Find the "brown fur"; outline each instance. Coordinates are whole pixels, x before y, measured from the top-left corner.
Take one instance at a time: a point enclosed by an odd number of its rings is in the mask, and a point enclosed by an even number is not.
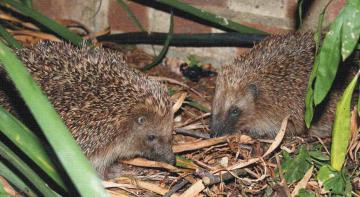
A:
[[[237,132],[246,132],[255,137],[274,137],[277,133],[280,127],[282,121],[287,115],[291,115],[291,120],[287,132],[290,134],[303,134],[306,130],[304,119],[305,100],[307,84],[314,60],[314,54],[315,46],[312,33],[293,33],[285,35],[270,36],[255,46],[247,53],[236,59],[233,64],[224,66],[220,71],[217,79],[215,95],[212,107],[213,111],[211,124],[213,137],[214,136]],[[314,123],[310,131],[318,135],[325,136],[330,134],[332,121],[336,103],[339,94],[332,93],[322,107],[324,113],[314,118]]]
[[[101,174],[117,159],[125,159],[140,156],[171,163],[175,163],[175,157],[171,149],[173,114],[171,110],[171,104],[165,89],[160,83],[147,77],[143,74],[127,66],[120,53],[99,48],[93,48],[85,47],[80,49],[66,43],[44,42],[31,47],[18,50],[16,52],[47,96],[63,119],[81,148],[91,161],[93,165]],[[14,98],[6,93],[14,87],[0,87],[0,104],[21,117],[21,112],[25,106],[20,107],[14,103]],[[142,124],[138,123],[139,116],[145,118]],[[0,69],[1,76],[6,78],[4,71]]]

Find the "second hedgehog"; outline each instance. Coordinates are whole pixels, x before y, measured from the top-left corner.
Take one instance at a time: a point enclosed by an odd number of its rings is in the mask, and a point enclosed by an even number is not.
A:
[[[166,89],[157,81],[150,79],[140,72],[128,67],[119,53],[98,48],[93,49],[86,47],[80,49],[65,43],[42,42],[30,48],[21,49],[16,52],[52,103],[67,125],[77,142],[100,174],[105,175],[106,170],[116,159],[126,159],[138,156],[174,164],[175,156],[171,150],[172,136],[173,113],[171,109],[171,103],[168,97]],[[21,119],[26,119],[25,105],[19,99],[15,100],[10,94],[14,92],[14,88],[6,76],[5,72],[0,68],[0,79],[5,85],[0,88],[0,104],[14,113]]]
[[[216,84],[215,96],[212,107],[212,117],[211,128],[213,137],[238,132],[246,132],[254,137],[275,137],[280,128],[282,120],[288,115],[290,115],[290,120],[287,129],[287,134],[302,134],[307,131],[304,120],[305,103],[305,99],[307,84],[314,60],[314,54],[315,46],[312,33],[292,33],[285,35],[270,36],[255,46],[247,53],[236,59],[232,65],[227,65],[222,68],[219,73]],[[326,136],[330,135],[335,108],[337,99],[348,81],[347,77],[351,76],[352,74],[348,66],[344,75],[340,75],[336,83],[338,87],[333,87],[333,91],[327,96],[327,101],[322,103],[319,113],[315,114],[312,126],[309,130],[310,133],[320,136]]]

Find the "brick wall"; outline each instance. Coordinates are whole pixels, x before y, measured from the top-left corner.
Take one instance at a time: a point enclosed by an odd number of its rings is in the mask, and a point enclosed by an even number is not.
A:
[[[189,3],[195,6],[212,12],[235,21],[272,33],[281,33],[294,30],[295,26],[295,15],[297,7],[297,0],[197,0],[184,0],[184,2]],[[49,17],[56,19],[72,19],[80,22],[88,27],[91,31],[99,31],[110,26],[113,33],[139,31],[128,18],[127,15],[118,4],[116,0],[76,0],[72,1],[60,0],[34,0],[34,7]],[[211,63],[216,66],[231,62],[234,56],[243,52],[245,49],[232,47],[222,48],[181,48],[171,47],[168,55],[183,58],[191,54],[198,56],[205,63]],[[148,31],[167,32],[169,27],[169,14],[137,3],[132,1],[126,1],[130,8],[143,25]],[[196,33],[219,32],[220,30],[180,17],[175,17],[175,22],[174,31],[177,33]],[[317,14],[328,0],[317,0],[311,13],[307,18],[308,22],[307,26],[311,28],[316,24]],[[344,3],[345,0],[334,0],[327,15],[327,20],[333,19]],[[144,44],[143,48],[150,51],[150,47]],[[159,51],[162,47],[154,47]]]

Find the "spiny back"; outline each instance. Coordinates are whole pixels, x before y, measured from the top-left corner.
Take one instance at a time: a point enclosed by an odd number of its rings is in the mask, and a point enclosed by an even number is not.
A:
[[[16,53],[21,59],[62,117],[81,147],[87,155],[91,154],[95,151],[105,148],[117,137],[126,135],[132,130],[124,129],[119,129],[129,117],[134,116],[133,109],[139,105],[143,105],[147,108],[161,115],[169,114],[171,104],[164,86],[157,81],[149,78],[142,73],[127,66],[121,53],[101,48],[93,48],[85,46],[82,48],[75,47],[68,43],[60,42],[41,42],[31,47],[17,50]]]
[[[253,47],[250,51],[235,59],[233,64],[224,66],[223,67],[220,72],[220,80],[224,80],[224,83],[231,85],[241,84],[248,81],[244,78],[253,77],[252,73],[258,75],[259,77],[264,75],[273,76],[284,77],[285,72],[296,72],[299,70],[310,70],[313,57],[314,48],[313,33],[307,32],[309,33],[298,33],[282,35],[269,36],[261,42]],[[297,68],[291,66],[299,66],[294,64],[300,64],[305,68]]]

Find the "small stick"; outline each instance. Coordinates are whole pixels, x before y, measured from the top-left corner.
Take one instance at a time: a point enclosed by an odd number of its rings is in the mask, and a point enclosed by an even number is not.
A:
[[[181,134],[193,137],[200,138],[209,139],[210,137],[211,136],[207,133],[204,133],[199,131],[193,130],[189,130],[181,128],[176,128],[175,131],[177,134]]]
[[[231,172],[227,172],[219,175],[215,175],[204,170],[200,170],[196,172],[197,175],[201,177],[204,184],[204,185],[209,186],[222,182],[228,181],[234,179],[236,175],[237,176],[245,175],[247,172],[243,169],[235,169],[235,170],[230,173]]]
[[[179,196],[182,197],[194,197],[198,195],[201,191],[205,189],[205,185],[202,182],[202,180],[198,180],[198,181],[188,188],[184,193]]]
[[[163,197],[169,197],[185,186],[185,185],[189,183],[190,182],[184,179],[183,180],[179,182],[175,185],[166,193],[165,194]]]

